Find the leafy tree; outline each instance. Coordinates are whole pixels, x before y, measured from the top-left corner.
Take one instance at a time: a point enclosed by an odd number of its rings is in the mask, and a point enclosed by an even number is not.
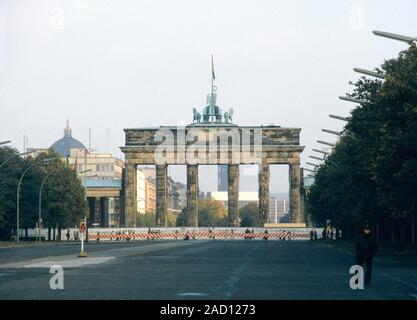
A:
[[[198,221],[200,227],[221,227],[227,225],[227,211],[222,202],[216,200],[210,199],[203,199],[199,201],[198,207],[199,209],[199,217]]]
[[[200,199],[198,205],[198,225],[201,227],[223,227],[228,225],[227,211],[222,202],[216,200],[210,199]],[[188,221],[187,216],[187,208],[184,208],[178,216],[176,222],[176,226],[187,226]]]
[[[239,211],[240,219],[241,219],[240,226],[243,227],[258,227],[260,226],[259,219],[259,215],[258,204],[256,203],[250,203],[240,209]]]
[[[178,216],[176,220],[176,226],[178,227],[182,227],[187,226],[187,218],[188,214],[187,209],[188,208],[184,207],[181,212]]]
[[[151,212],[147,212],[144,214],[138,214],[137,217],[137,225],[140,227],[154,227],[156,226],[155,213]]]
[[[170,227],[175,227],[176,225],[177,215],[173,213],[168,213],[167,216],[167,226]]]
[[[308,209],[316,223],[324,223],[328,219],[352,236],[356,226],[366,221],[378,226],[378,237],[382,240],[398,241],[402,243],[413,240],[416,216],[417,198],[417,147],[415,143],[417,135],[417,48],[413,46],[401,53],[398,58],[386,61],[378,70],[386,73],[385,81],[367,79],[363,77],[356,82],[352,96],[369,102],[355,108],[334,151],[320,167],[308,197]]]
[[[23,173],[29,166],[34,165],[26,174],[22,180],[20,196],[20,225],[21,229],[34,228],[38,220],[39,194],[41,185],[46,176],[42,197],[42,213],[43,225],[53,229],[58,228],[59,236],[61,229],[78,223],[80,219],[86,215],[87,209],[84,190],[75,172],[66,165],[57,154],[52,151],[40,155],[34,159],[30,157],[26,159],[19,156],[17,150],[9,148],[0,148],[0,163],[7,159],[11,158],[0,170],[0,200],[2,204],[0,208],[0,236],[7,239],[12,234],[16,227],[16,193],[18,182]],[[49,162],[42,163],[46,158],[50,158]]]

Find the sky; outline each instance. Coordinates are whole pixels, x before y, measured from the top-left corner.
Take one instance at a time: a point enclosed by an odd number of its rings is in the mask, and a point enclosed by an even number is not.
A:
[[[214,54],[218,104],[225,110],[234,107],[234,123],[241,125],[276,125],[301,128],[301,144],[306,147],[302,155],[303,167],[314,147],[320,147],[315,140],[335,141],[336,137],[322,132],[322,128],[343,130],[343,122],[328,118],[329,113],[348,116],[354,105],[337,99],[353,88],[348,84],[361,76],[353,72],[354,67],[372,69],[407,48],[406,44],[374,36],[371,30],[381,30],[417,37],[416,2],[412,0],[389,1],[385,0],[352,1],[310,0],[280,1],[274,0],[230,1],[88,0],[0,0],[0,141],[12,139],[12,145],[22,151],[24,134],[28,137],[28,148],[48,147],[63,135],[66,118],[70,120],[73,136],[88,146],[88,131],[92,129],[92,148],[102,152],[110,152],[123,159],[119,147],[124,145],[124,128],[192,123],[192,108],[202,109],[210,86],[210,55]],[[288,166],[274,166],[271,170],[271,192],[286,192],[288,188]],[[202,190],[209,191],[216,187],[216,168],[207,166],[200,169]],[[241,167],[241,189],[247,191],[257,191],[257,178],[249,168]],[[185,180],[185,167],[170,168],[170,174],[180,180]]]

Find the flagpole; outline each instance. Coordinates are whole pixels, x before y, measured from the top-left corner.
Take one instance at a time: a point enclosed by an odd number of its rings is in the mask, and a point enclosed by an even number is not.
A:
[[[213,96],[214,93],[214,68],[213,55],[211,55],[212,70],[211,79],[211,92]]]
[[[210,109],[210,114],[211,114],[210,118],[212,118],[214,114],[214,83],[215,79],[214,68],[214,64],[213,53],[211,56],[212,69],[211,78],[211,86]]]

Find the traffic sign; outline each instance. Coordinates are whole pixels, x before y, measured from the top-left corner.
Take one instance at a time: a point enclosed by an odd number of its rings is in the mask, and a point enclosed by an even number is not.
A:
[[[80,224],[79,229],[81,233],[84,233],[86,229],[86,225],[84,221],[83,220]]]

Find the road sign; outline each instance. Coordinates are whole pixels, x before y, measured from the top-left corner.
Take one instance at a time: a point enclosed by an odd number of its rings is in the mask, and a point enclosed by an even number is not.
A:
[[[79,229],[81,233],[84,233],[86,229],[86,225],[84,221],[83,220],[80,224]]]
[[[87,255],[85,251],[84,250],[84,234],[86,231],[86,221],[84,220],[80,222],[79,229],[81,234],[81,250],[79,256],[80,257],[87,257]]]

